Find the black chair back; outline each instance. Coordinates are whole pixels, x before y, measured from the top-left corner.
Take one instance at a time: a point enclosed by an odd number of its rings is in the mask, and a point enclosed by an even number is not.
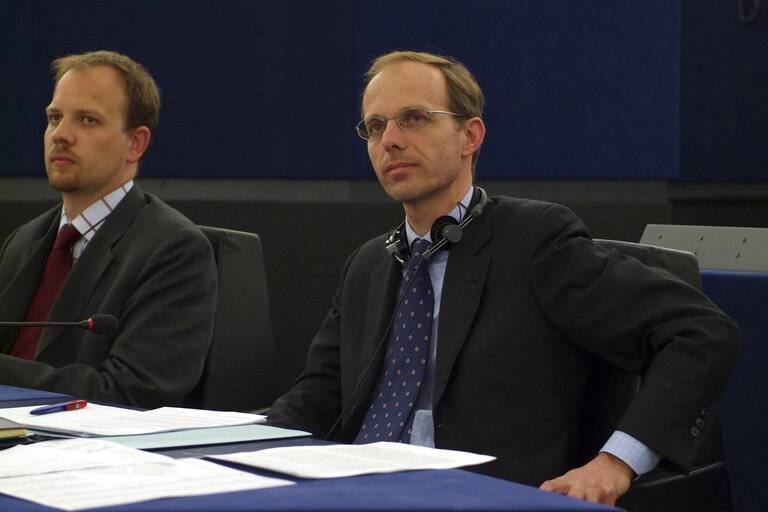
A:
[[[219,410],[252,411],[269,407],[280,393],[280,363],[273,332],[262,245],[259,236],[255,234],[215,227],[199,226],[211,243],[217,264],[219,285],[219,296],[212,340],[203,376],[196,389],[187,397],[186,406]]]
[[[719,420],[715,420],[697,456],[694,470],[686,476],[660,466],[634,481],[628,493],[620,498],[616,505],[631,512],[669,512],[709,510],[729,512],[733,510],[729,478],[725,466]],[[641,384],[641,375],[620,369],[601,359],[595,358],[586,393],[590,400],[585,405],[582,420],[582,442],[580,448],[580,460],[584,463],[593,458],[608,438]],[[608,240],[595,240],[601,245],[607,248],[635,258],[647,265],[664,269],[701,291],[701,278],[696,256],[689,252],[636,243]]]

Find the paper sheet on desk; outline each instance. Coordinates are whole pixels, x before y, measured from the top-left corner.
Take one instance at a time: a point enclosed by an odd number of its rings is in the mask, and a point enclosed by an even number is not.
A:
[[[309,437],[311,433],[260,424],[249,424],[211,428],[197,429],[126,436],[111,436],[102,438],[129,447],[145,450],[181,447],[190,447],[223,444],[302,437]]]
[[[466,452],[430,448],[390,442],[381,442],[368,444],[347,445],[301,446],[274,448],[248,452],[211,456],[209,458],[237,463],[304,478],[335,478],[377,473],[387,473],[411,470],[432,469],[447,469],[479,464],[494,460],[493,456],[482,455]]]
[[[162,455],[142,451],[109,442],[87,439],[74,438],[23,445],[19,445],[0,451],[0,483],[4,477],[13,477],[110,466],[115,466],[142,463],[173,464],[173,459]]]
[[[193,496],[288,485],[293,482],[250,474],[205,461],[193,459],[173,459],[160,455],[147,453],[103,441],[74,439],[70,440],[51,441],[30,445],[18,446],[0,453],[0,462],[10,450],[17,450],[7,461],[20,460],[27,456],[37,459],[47,451],[48,462],[41,460],[36,473],[28,465],[21,469],[22,474],[0,478],[0,493],[65,510],[77,510],[145,501],[159,498]],[[68,459],[65,464],[57,464],[53,459]],[[98,463],[95,453],[103,460]]]
[[[34,416],[29,412],[36,407],[20,407],[3,409],[2,413],[4,417],[25,425],[29,428],[77,436],[109,436],[132,435],[200,428],[250,424],[265,421],[265,416],[243,413],[167,407],[145,411],[140,411],[89,403],[87,407],[81,409]]]

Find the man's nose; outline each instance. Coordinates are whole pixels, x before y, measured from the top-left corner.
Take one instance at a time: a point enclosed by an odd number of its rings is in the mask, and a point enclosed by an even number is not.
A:
[[[62,118],[55,126],[49,126],[49,135],[51,136],[53,143],[69,145],[74,141],[74,132],[70,122]]]
[[[404,134],[405,130],[401,127],[397,121],[397,118],[389,118],[386,122],[384,131],[381,138],[381,142],[385,149],[397,148],[402,149],[405,145],[405,136]]]

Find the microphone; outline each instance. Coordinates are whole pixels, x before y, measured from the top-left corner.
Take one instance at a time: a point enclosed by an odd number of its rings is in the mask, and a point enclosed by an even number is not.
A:
[[[113,335],[117,330],[118,326],[118,322],[115,316],[108,314],[97,314],[90,318],[79,322],[6,322],[0,321],[0,326],[40,327],[79,327],[92,332],[97,335]]]

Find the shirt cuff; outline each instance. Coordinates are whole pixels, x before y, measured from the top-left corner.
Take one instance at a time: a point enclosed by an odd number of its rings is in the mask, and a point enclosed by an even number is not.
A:
[[[607,452],[617,457],[626,463],[639,476],[646,473],[655,468],[661,459],[661,456],[655,453],[644,444],[633,437],[621,431],[615,431],[602,448],[600,452]]]

